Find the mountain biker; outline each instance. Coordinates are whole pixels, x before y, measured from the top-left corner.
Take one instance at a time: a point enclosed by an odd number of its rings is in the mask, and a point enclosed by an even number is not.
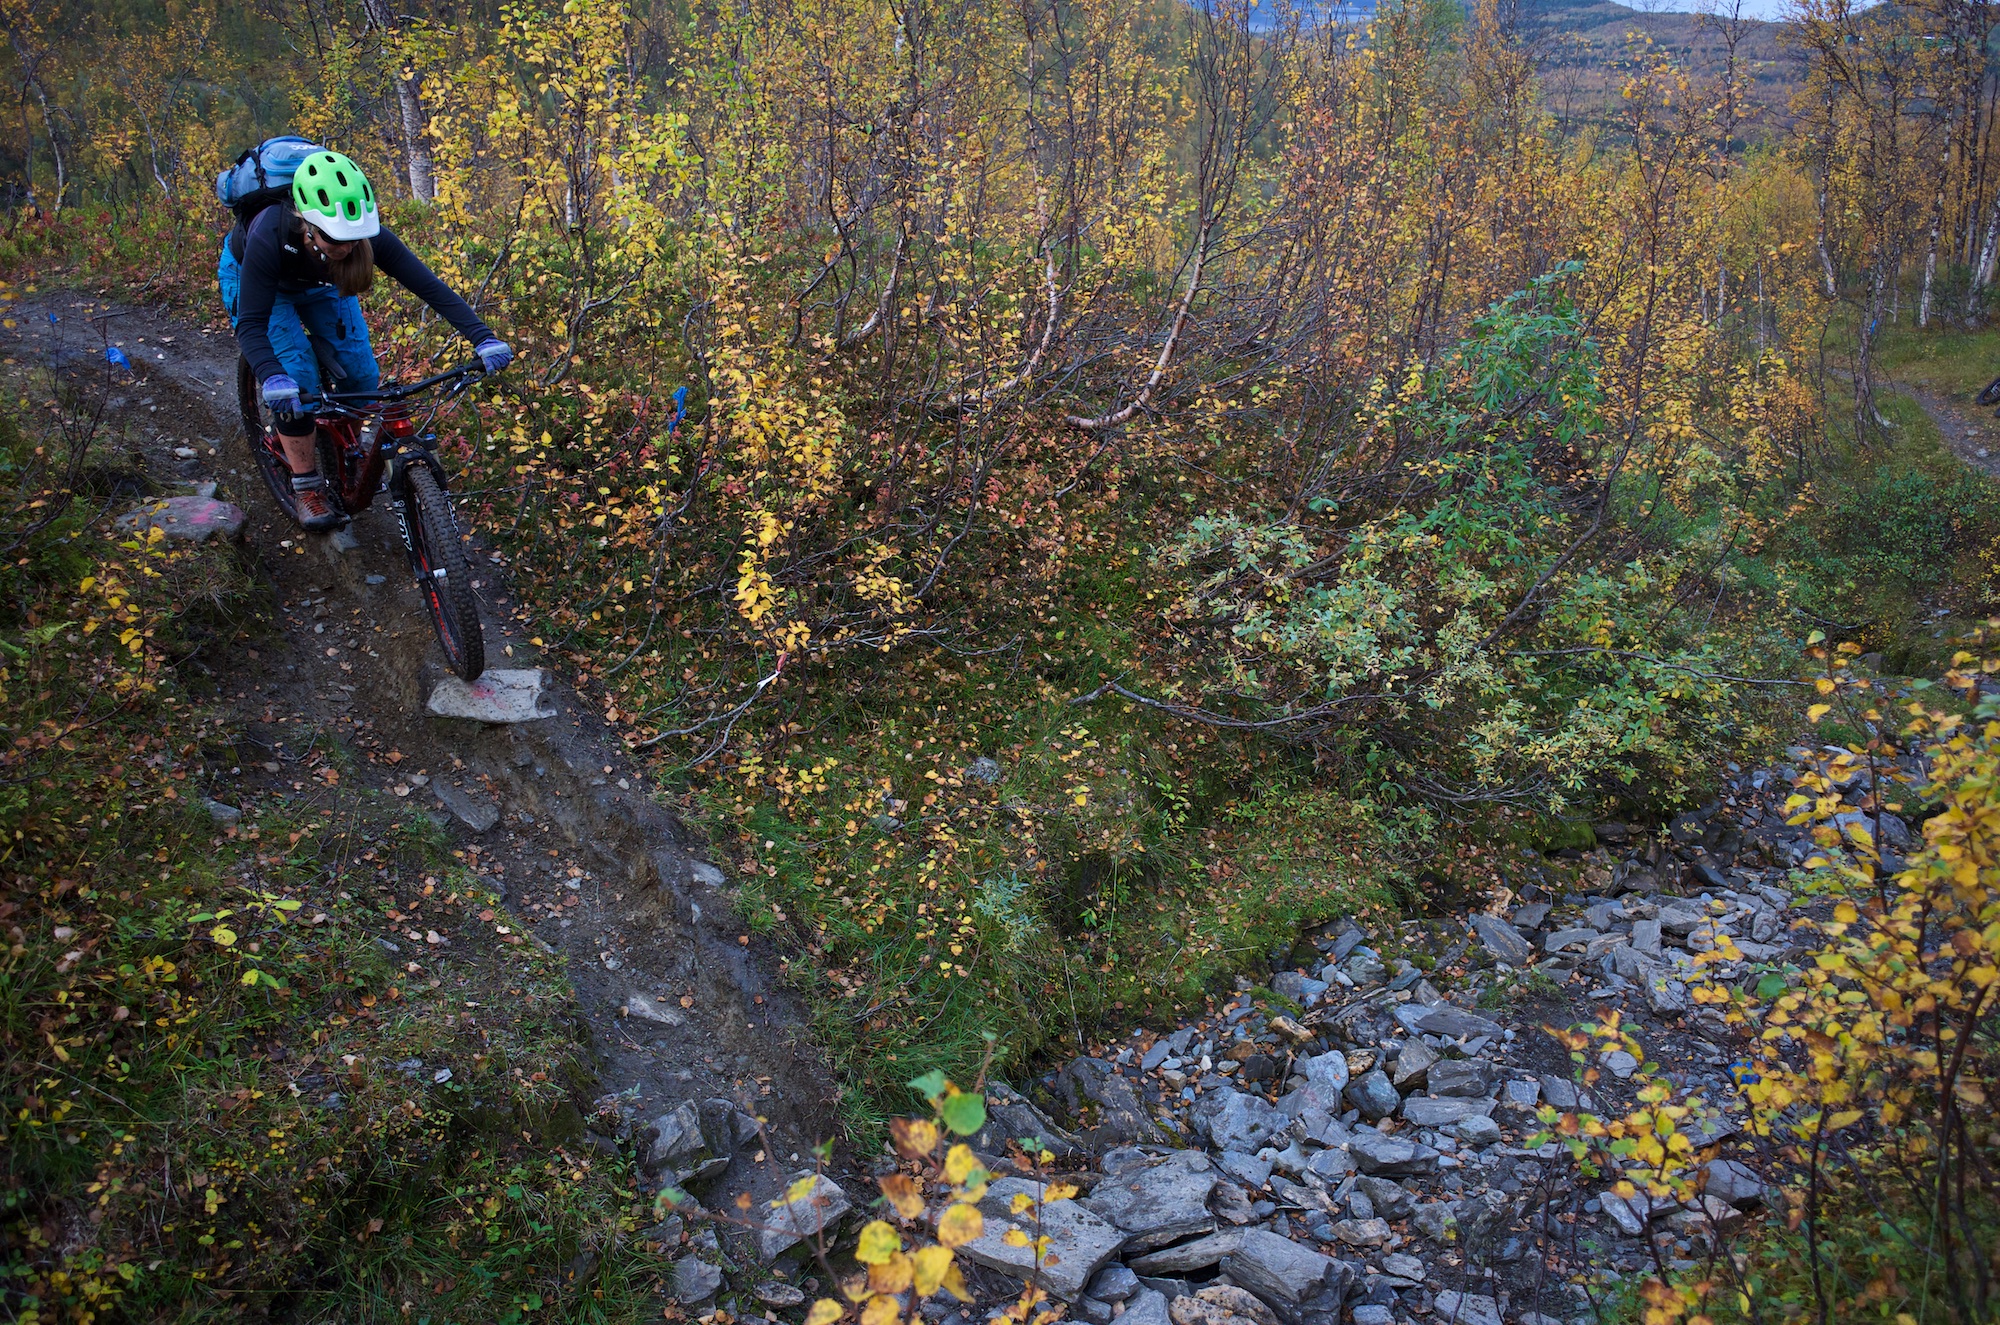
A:
[[[378,268],[423,300],[471,343],[486,372],[498,372],[512,361],[512,352],[476,313],[380,222],[372,189],[358,165],[340,152],[318,151],[302,160],[293,181],[290,201],[271,204],[230,230],[217,265],[220,292],[243,354],[259,382],[261,399],[271,410],[289,467],[299,523],[306,530],[324,530],[341,523],[316,468],[313,405],[322,392],[320,365],[306,332],[332,352],[341,389],[366,392],[381,381],[358,296],[370,290]]]

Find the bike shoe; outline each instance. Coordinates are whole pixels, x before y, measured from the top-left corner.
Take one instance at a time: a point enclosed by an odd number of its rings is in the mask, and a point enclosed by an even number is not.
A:
[[[293,494],[295,512],[300,527],[307,531],[324,531],[334,529],[345,523],[343,517],[334,509],[323,488],[316,487],[308,489],[295,490]]]

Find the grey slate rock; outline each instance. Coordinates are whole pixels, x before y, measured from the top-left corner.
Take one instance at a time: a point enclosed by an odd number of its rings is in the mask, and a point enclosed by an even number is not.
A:
[[[1419,1127],[1434,1128],[1444,1127],[1468,1117],[1489,1117],[1495,1105],[1492,1100],[1427,1097],[1411,1096],[1402,1102],[1401,1116],[1407,1121]]]
[[[1172,1053],[1171,1046],[1164,1040],[1160,1040],[1147,1050],[1141,1060],[1140,1066],[1142,1071],[1150,1072],[1159,1067]]]
[[[1489,1117],[1482,1115],[1474,1115],[1459,1119],[1449,1125],[1447,1129],[1451,1135],[1463,1143],[1478,1148],[1499,1142],[1502,1138],[1501,1127]]]
[[[435,796],[458,820],[475,833],[485,833],[497,825],[501,816],[500,808],[489,800],[466,791],[439,778],[431,784]]]
[[[1431,1319],[1439,1325],[1503,1325],[1497,1302],[1492,1297],[1453,1290],[1447,1290],[1437,1294],[1434,1301]]]
[[[1393,1220],[1407,1218],[1414,1208],[1414,1199],[1404,1186],[1384,1178],[1365,1174],[1355,1178],[1355,1190],[1367,1196],[1378,1215]]]
[[[1010,1143],[1034,1138],[1045,1149],[1060,1157],[1071,1157],[1081,1152],[1075,1138],[1057,1126],[1035,1105],[1003,1082],[990,1081],[986,1091],[987,1123],[968,1142],[977,1152],[1004,1157]]]
[[[1512,917],[1512,924],[1519,930],[1532,931],[1540,928],[1545,921],[1551,909],[1548,904],[1535,903],[1518,907]]]
[[[1112,1304],[1095,1298],[1087,1294],[1078,1298],[1072,1305],[1069,1318],[1085,1322],[1089,1325],[1110,1325],[1114,1314]]]
[[[1631,946],[1641,954],[1658,957],[1663,949],[1662,930],[1659,920],[1649,918],[1634,921],[1630,937]]]
[[[1076,1141],[1095,1154],[1125,1144],[1164,1144],[1169,1140],[1150,1117],[1132,1084],[1099,1059],[1083,1058],[1072,1061],[1057,1076],[1055,1087],[1073,1114],[1089,1118],[1089,1126],[1077,1129]]]
[[[1240,1151],[1223,1151],[1215,1160],[1222,1171],[1236,1178],[1248,1187],[1254,1189],[1263,1187],[1269,1180],[1273,1168],[1270,1162],[1255,1155]]]
[[[968,1260],[1023,1280],[1039,1273],[1041,1283],[1052,1295],[1074,1302],[1094,1275],[1113,1257],[1126,1240],[1125,1233],[1073,1199],[1040,1204],[1039,1232],[1050,1240],[1049,1254],[1038,1269],[1033,1246],[1007,1246],[1005,1233],[1016,1227],[1033,1237],[1034,1211],[1018,1216],[1011,1214],[1012,1196],[1023,1193],[1039,1201],[1045,1184],[1017,1178],[1003,1178],[992,1182],[978,1205],[986,1225],[981,1236],[957,1249]]]
[[[1415,1022],[1415,1028],[1420,1032],[1439,1035],[1454,1039],[1482,1035],[1498,1038],[1503,1037],[1503,1027],[1488,1019],[1449,1005],[1427,1008]]]
[[[1475,1060],[1455,1060],[1440,1063],[1428,1073],[1428,1090],[1432,1095],[1466,1098],[1483,1098],[1491,1092],[1495,1071],[1489,1064]]]
[[[1245,1094],[1226,1087],[1204,1096],[1196,1111],[1197,1123],[1217,1149],[1255,1152],[1286,1126],[1289,1120],[1285,1115],[1262,1098]]]
[[[1430,1240],[1440,1242],[1444,1241],[1449,1230],[1456,1227],[1456,1202],[1433,1202],[1418,1206],[1410,1218],[1412,1227]]]
[[[1387,1075],[1378,1068],[1368,1072],[1348,1085],[1344,1097],[1370,1121],[1392,1115],[1402,1100]]]
[[[1574,1110],[1582,1106],[1577,1086],[1570,1080],[1550,1074],[1538,1074],[1538,1081],[1542,1095],[1553,1108],[1565,1111]]]
[[[1385,1136],[1369,1128],[1358,1129],[1348,1149],[1361,1172],[1386,1177],[1414,1176],[1435,1173],[1438,1167],[1438,1152],[1426,1146],[1398,1137]]]
[[[1100,1183],[1081,1207],[1122,1231],[1121,1241],[1136,1250],[1144,1250],[1214,1229],[1214,1220],[1206,1205],[1219,1177],[1206,1155],[1199,1151],[1180,1150],[1140,1168],[1132,1168]]]
[[[1091,1296],[1101,1301],[1112,1303],[1123,1302],[1140,1291],[1140,1285],[1134,1272],[1122,1264],[1112,1264],[1102,1269],[1091,1282],[1089,1291]]]
[[[669,1172],[688,1166],[699,1159],[707,1147],[701,1129],[699,1106],[694,1101],[687,1101],[670,1113],[659,1116],[650,1124],[656,1136],[647,1151],[644,1166],[652,1172]]]
[[[1126,1304],[1126,1310],[1116,1318],[1126,1325],[1171,1325],[1168,1297],[1153,1287],[1142,1287]]]
[[[1350,1150],[1339,1147],[1331,1147],[1314,1153],[1308,1164],[1308,1171],[1315,1176],[1330,1183],[1337,1183],[1355,1170],[1355,1163]]]
[[[1284,1312],[1316,1297],[1330,1285],[1343,1282],[1346,1271],[1335,1260],[1278,1235],[1259,1229],[1244,1232],[1236,1249],[1221,1264],[1232,1281]]]
[[[1351,1309],[1352,1325],[1393,1325],[1394,1319],[1393,1313],[1389,1307],[1364,1303]]]
[[[1596,930],[1588,928],[1567,928],[1550,933],[1543,942],[1544,949],[1550,953],[1556,953],[1572,946],[1581,947],[1598,934]]]
[[[1151,1277],[1178,1277],[1219,1264],[1237,1249],[1243,1236],[1240,1230],[1228,1230],[1131,1258],[1128,1263],[1136,1275]]]
[[[1478,935],[1483,946],[1499,961],[1518,967],[1527,965],[1533,958],[1533,945],[1513,926],[1497,917],[1484,914],[1475,914],[1469,918],[1471,926]]]
[[[1350,1078],[1350,1073],[1344,1054],[1336,1051],[1314,1056],[1305,1060],[1303,1066],[1305,1074],[1311,1084],[1325,1087],[1337,1093],[1345,1088]]]
[[[241,537],[247,518],[243,508],[208,496],[187,495],[152,500],[119,517],[114,523],[118,530],[141,531],[159,528],[169,541],[203,543],[213,539],[235,541]]]
[[[1739,1209],[1761,1203],[1765,1198],[1765,1185],[1749,1167],[1734,1160],[1715,1160],[1705,1166],[1706,1182],[1705,1193]]]
[[[813,1185],[797,1201],[776,1200],[767,1204],[759,1221],[764,1227],[757,1232],[759,1256],[768,1263],[800,1242],[835,1225],[852,1210],[852,1203],[840,1186],[823,1174],[815,1175]]]
[[[723,1273],[720,1268],[694,1256],[686,1256],[674,1265],[673,1298],[684,1306],[705,1301],[720,1291],[724,1281]]]
[[[1439,1055],[1422,1040],[1413,1039],[1404,1044],[1392,1072],[1392,1081],[1397,1089],[1404,1091],[1426,1087],[1430,1069],[1439,1062]]]

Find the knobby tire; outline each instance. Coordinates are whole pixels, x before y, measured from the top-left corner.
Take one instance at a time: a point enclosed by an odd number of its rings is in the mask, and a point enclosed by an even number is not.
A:
[[[409,498],[410,562],[451,671],[467,682],[475,681],[485,670],[484,640],[462,538],[449,499],[428,467],[418,462],[409,468]]]

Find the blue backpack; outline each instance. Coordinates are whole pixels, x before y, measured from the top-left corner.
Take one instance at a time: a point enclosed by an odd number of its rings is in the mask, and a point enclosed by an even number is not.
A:
[[[235,215],[240,227],[245,227],[265,207],[289,198],[296,170],[306,157],[324,149],[319,145],[297,136],[286,135],[272,138],[245,152],[231,165],[219,173],[216,183],[216,196]]]

